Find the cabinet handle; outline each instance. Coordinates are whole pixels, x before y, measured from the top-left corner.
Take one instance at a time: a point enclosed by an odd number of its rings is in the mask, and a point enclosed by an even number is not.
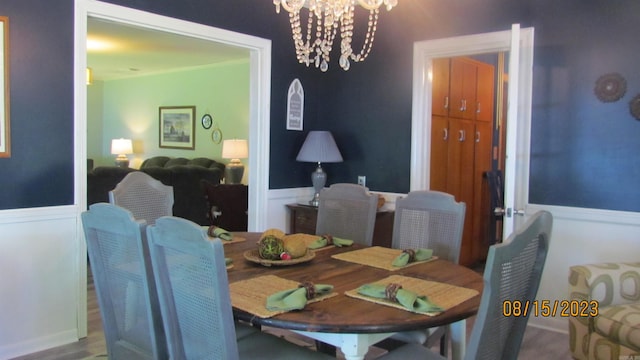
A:
[[[475,142],[478,143],[480,142],[480,132],[478,131],[476,131],[476,137]]]
[[[444,128],[443,131],[443,140],[446,141],[448,140],[448,128]]]
[[[449,98],[450,97],[446,96],[445,95],[444,108],[447,109],[449,108]]]
[[[461,101],[460,110],[461,112],[465,111],[465,101],[463,98]]]
[[[461,142],[465,141],[465,131],[463,130],[459,130],[459,139],[458,137],[459,142]]]
[[[477,111],[475,111],[479,114],[481,111],[481,103],[479,102],[477,102]]]

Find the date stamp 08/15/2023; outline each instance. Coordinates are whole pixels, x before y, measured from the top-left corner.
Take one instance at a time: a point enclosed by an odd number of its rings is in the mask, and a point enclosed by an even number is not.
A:
[[[544,300],[525,301],[515,300],[503,300],[502,307],[503,316],[508,317],[524,317],[528,316],[541,317],[596,317],[599,313],[599,303],[595,300]],[[640,356],[638,359],[631,360],[640,360]]]

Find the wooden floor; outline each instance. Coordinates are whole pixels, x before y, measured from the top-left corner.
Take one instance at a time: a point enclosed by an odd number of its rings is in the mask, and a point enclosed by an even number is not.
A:
[[[94,359],[98,360],[107,359],[105,342],[99,310],[92,278],[89,273],[89,279],[87,299],[88,321],[88,336],[80,341],[70,344],[12,359],[10,360],[65,360]],[[555,359],[553,360],[571,359],[568,347],[569,340],[567,334],[545,330],[529,326],[526,331],[518,359],[523,360]],[[287,337],[291,341],[305,346],[314,347],[314,342],[308,339],[275,329],[266,329],[270,332]],[[385,352],[380,349],[372,349],[365,359],[374,359]],[[473,318],[467,321],[467,335],[471,334],[471,328],[473,324]],[[338,359],[344,358],[339,353]]]

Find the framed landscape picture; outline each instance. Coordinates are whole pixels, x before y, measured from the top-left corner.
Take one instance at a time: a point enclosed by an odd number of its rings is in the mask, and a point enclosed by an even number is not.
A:
[[[9,63],[8,50],[9,52],[8,22],[8,18],[0,16],[0,158],[5,157],[11,157],[10,148],[9,95],[9,68],[8,70]]]
[[[195,106],[172,106],[170,107],[159,107],[159,147],[163,148],[184,149],[195,150]]]

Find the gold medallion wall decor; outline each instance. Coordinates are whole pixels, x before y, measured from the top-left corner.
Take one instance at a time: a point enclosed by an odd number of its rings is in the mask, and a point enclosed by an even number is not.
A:
[[[640,120],[640,94],[637,94],[629,103],[629,108],[630,112],[632,115],[636,120]]]
[[[616,73],[609,73],[599,77],[596,83],[594,90],[595,94],[600,101],[605,102],[613,102],[618,100],[623,97],[626,92],[627,86],[626,81],[620,74]]]
[[[213,122],[212,141],[216,144],[220,144],[222,140],[223,134],[222,136],[222,132],[219,127],[216,121]]]

